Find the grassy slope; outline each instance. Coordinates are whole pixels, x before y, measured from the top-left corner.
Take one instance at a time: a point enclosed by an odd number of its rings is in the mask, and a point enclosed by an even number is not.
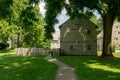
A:
[[[51,63],[50,63],[44,59],[42,59],[44,58],[39,56],[37,57],[25,57],[15,56],[14,51],[9,51],[3,50],[5,51],[0,51],[0,80],[54,80],[54,77],[56,73],[57,67],[57,66]]]
[[[119,58],[113,59],[103,59],[93,56],[68,56],[70,57],[66,56],[57,57],[57,59],[61,60],[61,61],[66,63],[70,65],[74,68],[77,75],[79,79],[80,80],[120,80],[120,58],[120,54],[119,53],[114,55],[117,55],[118,58],[119,56]]]

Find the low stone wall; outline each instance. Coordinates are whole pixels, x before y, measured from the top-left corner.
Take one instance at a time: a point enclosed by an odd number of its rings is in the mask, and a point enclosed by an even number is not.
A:
[[[16,48],[15,51],[17,56],[33,56],[44,55],[45,53],[45,52],[49,51],[49,50],[42,48]]]

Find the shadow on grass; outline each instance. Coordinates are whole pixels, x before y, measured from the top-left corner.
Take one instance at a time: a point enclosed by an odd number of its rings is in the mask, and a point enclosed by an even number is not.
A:
[[[10,54],[6,55],[0,56],[0,80],[54,80],[54,78],[57,68],[57,66],[51,63],[50,63],[46,60],[39,56],[40,57],[28,57],[16,56],[12,54]],[[3,53],[0,52],[0,54],[2,54],[5,52],[3,50]]]
[[[78,56],[80,57],[76,56],[71,56],[67,57],[69,56],[65,56],[63,57],[57,57],[57,59],[61,60],[61,61],[66,63],[70,65],[74,68],[79,80],[120,80],[120,58],[114,59],[102,59],[97,57],[91,56]]]

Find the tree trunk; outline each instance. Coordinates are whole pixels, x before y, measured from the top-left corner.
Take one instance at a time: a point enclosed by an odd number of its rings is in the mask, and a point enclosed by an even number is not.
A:
[[[112,42],[112,28],[114,20],[115,19],[111,16],[107,14],[102,17],[103,19],[103,42],[102,53],[101,57],[111,57],[112,58],[113,57],[112,52],[112,44],[111,46]]]

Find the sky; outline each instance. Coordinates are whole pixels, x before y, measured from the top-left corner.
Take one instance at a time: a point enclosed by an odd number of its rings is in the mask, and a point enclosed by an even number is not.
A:
[[[55,24],[54,28],[56,29],[60,28],[58,27],[67,20],[70,18],[66,15],[66,12],[64,8],[64,11],[63,9],[61,13],[58,17],[57,15],[57,19],[60,21],[56,24]],[[45,3],[41,2],[39,6],[40,10],[41,13],[44,18],[45,16],[45,14],[46,10],[44,9]]]

